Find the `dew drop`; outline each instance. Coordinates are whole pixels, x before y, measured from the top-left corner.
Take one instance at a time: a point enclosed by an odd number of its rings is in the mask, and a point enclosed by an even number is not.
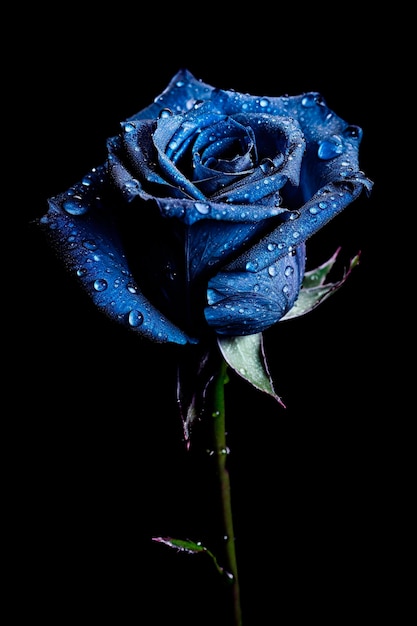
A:
[[[337,135],[334,135],[329,138],[319,142],[318,153],[318,157],[323,160],[329,160],[336,157],[344,152],[345,148],[343,141],[341,137]]]
[[[137,285],[135,283],[129,282],[126,286],[129,292],[133,294],[137,293],[138,289]]]
[[[138,327],[142,324],[144,320],[144,316],[143,315],[140,311],[136,310],[131,310],[129,313],[128,318],[128,322],[130,326],[134,328]]]
[[[108,285],[107,281],[104,279],[98,279],[94,281],[93,285],[95,290],[99,292],[105,291],[107,289]]]
[[[168,108],[164,108],[160,110],[159,117],[160,119],[167,118],[173,115],[173,112]]]
[[[309,93],[304,96],[301,101],[302,106],[309,108],[313,107],[316,103],[316,95],[312,93]]]
[[[194,205],[197,211],[201,214],[205,215],[209,213],[210,211],[210,205],[206,203],[199,202],[195,202]]]
[[[246,264],[246,270],[250,272],[256,272],[259,266],[258,262],[256,262],[248,261]]]
[[[63,202],[63,208],[68,214],[76,216],[81,215],[87,212],[88,208],[85,204],[82,203],[82,198],[77,196],[76,196]]]
[[[277,272],[277,268],[273,265],[268,268],[268,274],[272,277],[276,276]]]
[[[76,273],[78,277],[84,277],[87,273],[87,269],[83,267],[82,267],[78,269]]]
[[[287,277],[291,276],[294,272],[294,268],[291,266],[287,266],[284,271],[285,276]]]
[[[349,137],[356,138],[360,138],[362,135],[362,130],[360,127],[353,125],[349,125],[343,132],[344,135]]]
[[[125,132],[128,133],[129,133],[135,130],[135,125],[130,122],[126,122],[128,123],[122,123],[122,127]]]
[[[272,172],[275,168],[275,166],[273,162],[270,158],[265,158],[260,162],[259,166],[262,171],[266,174],[268,174]]]
[[[131,180],[127,180],[124,184],[124,190],[130,198],[133,198],[137,193],[140,187],[138,180],[134,179],[129,179]]]

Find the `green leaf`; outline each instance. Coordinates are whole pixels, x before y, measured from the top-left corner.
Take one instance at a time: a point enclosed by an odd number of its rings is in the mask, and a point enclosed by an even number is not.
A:
[[[329,283],[325,282],[327,277],[335,262],[340,249],[340,247],[330,259],[315,269],[305,273],[303,283],[297,300],[294,305],[286,315],[282,317],[280,321],[284,321],[301,316],[313,310],[326,299],[337,291],[344,284],[352,270],[359,262],[360,255],[359,253],[350,260],[349,267],[345,271],[340,281]]]
[[[267,366],[263,345],[263,338],[262,333],[252,335],[233,337],[218,337],[218,344],[224,358],[228,365],[240,376],[246,380],[258,389],[270,395],[283,406],[285,406],[280,398],[277,394],[274,388],[272,379]]]
[[[217,560],[213,553],[199,542],[197,543],[190,540],[183,540],[170,537],[152,537],[152,541],[158,542],[176,550],[177,552],[181,552],[189,554],[199,554],[203,553],[208,555],[210,557],[219,573],[226,576],[230,580],[234,579],[232,575],[219,565]]]

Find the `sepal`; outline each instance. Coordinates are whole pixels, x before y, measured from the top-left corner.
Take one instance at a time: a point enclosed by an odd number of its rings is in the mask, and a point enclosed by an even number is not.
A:
[[[343,276],[339,281],[326,283],[329,274],[335,263],[341,248],[338,248],[334,254],[325,262],[313,270],[307,271],[306,270],[298,298],[291,309],[281,318],[281,322],[287,320],[302,316],[314,309],[331,295],[338,291],[345,282],[353,269],[359,264],[360,256],[360,252],[351,259],[348,268],[344,270]]]
[[[258,333],[252,335],[233,337],[219,337],[217,341],[221,352],[228,365],[239,375],[259,390],[270,395],[280,404],[285,408],[284,403],[275,391],[272,379],[267,364],[263,344],[263,337],[262,333]]]

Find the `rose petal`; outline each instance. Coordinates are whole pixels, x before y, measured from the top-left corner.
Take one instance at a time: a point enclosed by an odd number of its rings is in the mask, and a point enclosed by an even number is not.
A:
[[[222,271],[209,281],[207,296],[209,305],[205,310],[205,316],[208,323],[219,335],[239,336],[259,333],[279,321],[292,307],[298,296],[304,274],[305,260],[305,246],[301,245],[291,254],[273,263],[263,270],[253,274],[246,272],[226,272]]]
[[[155,308],[151,304],[142,293],[130,272],[111,212],[106,204],[106,172],[104,168],[96,168],[81,183],[76,185],[68,191],[49,200],[49,210],[40,223],[47,229],[51,238],[69,270],[80,282],[92,299],[97,307],[110,317],[122,323],[133,331],[155,342],[172,342],[182,344],[193,341]]]
[[[329,184],[312,197],[300,210],[289,215],[288,219],[263,238],[251,248],[246,251],[226,267],[226,271],[243,271],[258,272],[287,254],[292,252],[300,242],[304,242],[321,228],[348,205],[356,199],[368,184],[358,175],[351,178],[345,178]]]

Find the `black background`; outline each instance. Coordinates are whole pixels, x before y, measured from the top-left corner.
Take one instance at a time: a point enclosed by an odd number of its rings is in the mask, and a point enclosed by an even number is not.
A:
[[[397,550],[391,534],[393,511],[401,511],[398,426],[395,394],[386,364],[396,338],[389,325],[397,294],[383,290],[386,262],[388,194],[382,163],[387,146],[381,138],[381,97],[393,77],[386,71],[391,42],[359,8],[350,7],[347,13],[315,4],[310,15],[300,8],[250,7],[251,11],[178,7],[169,11],[161,6],[144,12],[138,7],[75,13],[25,14],[25,27],[14,40],[17,53],[10,68],[13,146],[15,151],[13,211],[17,213],[20,266],[12,318],[18,322],[11,341],[9,402],[13,426],[10,469],[15,558],[11,577],[19,591],[15,608],[49,624],[80,621],[119,624],[231,624],[223,582],[208,557],[179,554],[151,541],[151,536],[168,535],[203,542],[218,550],[217,513],[211,462],[202,443],[186,453],[175,398],[175,361],[167,347],[147,346],[102,316],[66,273],[34,224],[47,211],[47,198],[65,190],[106,157],[106,138],[118,132],[118,123],[150,103],[182,66],[212,86],[260,95],[291,95],[318,90],[338,116],[364,129],[359,165],[375,183],[370,199],[364,194],[309,242],[308,263],[315,267],[341,246],[339,272],[359,250],[362,261],[341,290],[307,317],[277,325],[264,334],[271,372],[286,409],[232,374],[226,389],[227,423],[236,539],[245,626],[301,623],[308,619],[334,624],[362,621],[397,610],[393,592],[392,558]]]

